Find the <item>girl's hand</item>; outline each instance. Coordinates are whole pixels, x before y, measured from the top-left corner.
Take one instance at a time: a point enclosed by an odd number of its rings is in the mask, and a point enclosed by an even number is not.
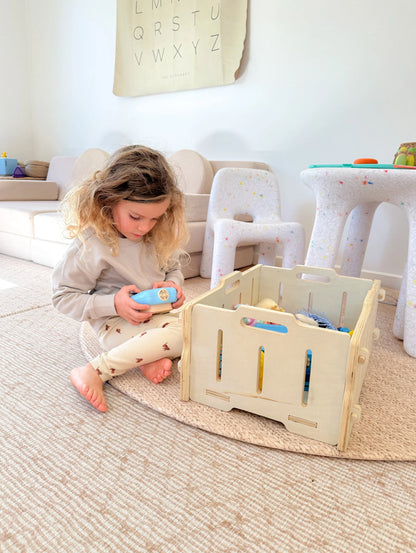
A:
[[[139,304],[132,299],[130,295],[141,292],[135,285],[129,285],[121,288],[114,296],[114,303],[117,314],[131,324],[136,325],[148,320],[152,317],[152,313],[148,312],[149,305]]]
[[[175,289],[177,293],[177,301],[171,304],[174,309],[178,308],[184,304],[185,298],[182,288],[176,284],[171,281],[160,281],[158,282],[154,282],[153,285],[153,289],[158,288],[162,288],[171,287],[175,288]]]

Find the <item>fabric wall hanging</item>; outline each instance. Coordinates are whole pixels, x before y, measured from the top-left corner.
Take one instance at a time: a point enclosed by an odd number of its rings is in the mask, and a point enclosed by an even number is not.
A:
[[[241,61],[246,33],[247,7],[247,0],[117,0],[117,32],[114,83],[113,91],[116,96],[138,96],[166,92],[230,84],[235,81]]]

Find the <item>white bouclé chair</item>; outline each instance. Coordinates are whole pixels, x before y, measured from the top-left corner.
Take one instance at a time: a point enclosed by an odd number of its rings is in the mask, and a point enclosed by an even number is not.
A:
[[[265,265],[275,265],[278,251],[282,251],[283,257],[282,266],[290,268],[304,262],[305,239],[303,226],[299,223],[293,222],[286,223],[281,220],[280,195],[277,180],[272,172],[254,169],[236,168],[225,168],[218,171],[214,178],[209,204],[201,266],[201,276],[207,278],[211,277],[211,288],[215,287],[221,278],[234,270],[235,253],[237,245],[243,243],[258,244],[258,262]]]

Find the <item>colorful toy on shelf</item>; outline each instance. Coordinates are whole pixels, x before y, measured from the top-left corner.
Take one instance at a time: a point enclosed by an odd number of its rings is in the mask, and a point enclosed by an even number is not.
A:
[[[18,162],[17,159],[9,158],[7,156],[7,152],[4,151],[1,156],[0,159],[0,175],[12,175],[14,171],[16,168]]]
[[[21,165],[17,165],[15,169],[12,174],[13,178],[23,178],[25,177],[25,173],[23,169],[19,166]]]
[[[148,311],[155,313],[160,313],[170,311],[172,308],[172,303],[177,302],[177,293],[175,288],[171,287],[167,287],[165,288],[158,288],[146,290],[140,292],[131,296],[133,300],[140,304],[149,305],[150,307]]]

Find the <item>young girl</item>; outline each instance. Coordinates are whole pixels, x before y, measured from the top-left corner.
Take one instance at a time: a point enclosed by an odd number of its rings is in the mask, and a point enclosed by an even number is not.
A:
[[[182,328],[178,317],[173,314],[152,314],[148,312],[149,306],[136,303],[130,295],[146,289],[171,286],[177,290],[177,300],[172,307],[177,308],[184,304],[183,279],[179,261],[180,249],[187,237],[184,213],[183,195],[176,185],[172,170],[162,154],[144,146],[127,146],[114,153],[101,171],[96,172],[93,177],[72,189],[64,200],[63,207],[68,230],[73,239],[63,258],[54,269],[52,279],[54,305],[61,313],[80,321],[88,321],[97,333],[101,345],[105,352],[92,360],[84,366],[73,369],[70,376],[71,382],[94,407],[101,411],[107,411],[103,390],[104,382],[135,367],[139,367],[144,376],[156,384],[162,381],[170,374],[173,359],[180,356],[182,348]]]

